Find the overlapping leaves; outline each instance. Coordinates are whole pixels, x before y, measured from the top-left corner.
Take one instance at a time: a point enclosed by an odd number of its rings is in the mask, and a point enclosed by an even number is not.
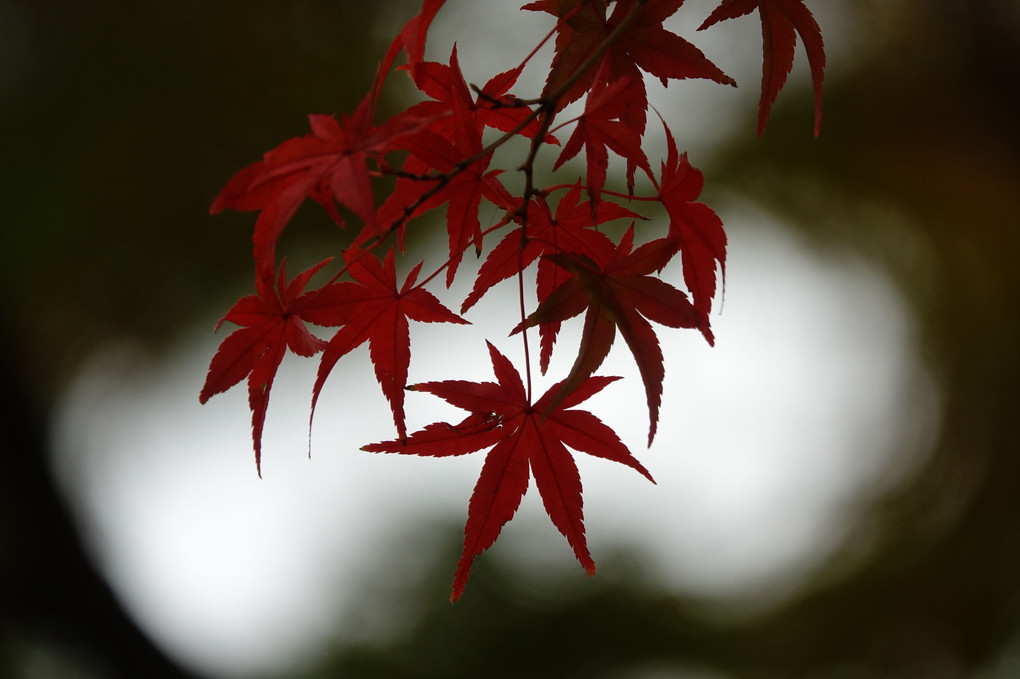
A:
[[[574,408],[618,378],[596,375],[619,334],[629,350],[645,388],[651,444],[657,429],[666,364],[654,325],[698,330],[712,344],[710,317],[725,269],[727,240],[719,215],[699,200],[704,180],[666,127],[665,158],[650,153],[645,138],[648,105],[645,75],[667,82],[695,78],[736,85],[694,45],[663,26],[684,0],[535,0],[521,8],[552,15],[548,37],[556,42],[541,95],[527,100],[511,92],[538,50],[475,87],[465,78],[455,45],[445,63],[426,59],[427,35],[445,0],[424,0],[420,12],[407,22],[388,48],[370,91],[350,116],[309,115],[310,133],[289,139],[237,173],[214,200],[210,210],[258,211],[253,236],[256,294],[240,299],[222,319],[240,327],[224,339],[212,360],[200,401],[247,379],[256,465],[261,474],[261,441],[272,383],[285,354],[322,357],[311,393],[312,413],[336,364],[364,343],[392,415],[397,437],[364,450],[440,457],[489,450],[468,508],[464,548],[454,579],[453,598],[461,596],[474,559],[492,544],[515,512],[533,476],[549,516],[589,574],[596,569],[585,539],[580,480],[571,449],[618,462],[652,478],[610,428],[591,413]],[[467,251],[485,257],[460,311],[464,315],[507,279],[516,279],[519,300],[497,332],[524,335],[524,377],[508,358],[488,344],[496,382],[440,380],[407,387],[411,358],[410,321],[466,324],[425,287],[443,273],[448,288],[457,280]],[[763,75],[758,134],[789,72],[798,34],[805,45],[815,90],[815,128],[819,121],[825,57],[819,28],[802,0],[724,0],[702,24],[701,29],[758,10],[763,25]],[[306,197],[319,204],[339,227],[358,221],[331,277],[309,290],[313,278],[326,276],[327,259],[289,280],[275,253],[282,233]],[[582,315],[581,339],[571,370],[537,400],[532,400],[528,330],[537,326],[540,338],[539,368],[545,373],[562,324]],[[446,248],[442,260],[423,277],[421,261],[397,284],[397,271],[410,230],[434,231],[425,215],[444,209]],[[434,394],[469,413],[460,423],[436,422],[408,436],[405,423],[405,390]],[[402,53],[404,70],[424,98],[399,114],[376,120],[381,90]],[[535,163],[543,146],[559,144],[559,135],[566,139],[551,170],[563,175],[582,157],[583,177],[539,187]],[[496,161],[510,139],[523,138],[528,150],[523,161]],[[661,278],[663,270],[679,255],[684,290]],[[616,159],[625,167],[626,193],[617,192],[610,169]],[[564,122],[564,107],[583,98],[580,115]],[[379,203],[376,196],[381,177],[391,177],[389,194]],[[610,238],[612,221],[631,221],[623,236]],[[522,171],[524,182],[504,182],[508,168]],[[529,284],[538,306],[526,310]],[[307,325],[330,329],[320,338]]]
[[[609,239],[592,240],[591,257],[578,253],[549,254],[546,258],[571,274],[513,331],[541,324],[557,324],[585,312],[584,326],[578,356],[551,405],[555,405],[591,376],[601,365],[613,344],[618,329],[631,351],[645,385],[650,417],[648,444],[654,439],[660,406],[664,371],[661,349],[649,320],[671,327],[700,329],[710,344],[714,343],[707,316],[697,310],[684,293],[651,274],[662,269],[677,250],[676,242],[668,238],[655,240],[633,250],[633,227],[615,247]]]

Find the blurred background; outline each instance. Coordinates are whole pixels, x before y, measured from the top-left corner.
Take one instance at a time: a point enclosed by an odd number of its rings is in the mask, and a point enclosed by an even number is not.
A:
[[[704,83],[649,84],[650,97],[707,181],[704,199],[722,215],[730,237],[725,297],[714,323],[718,346],[663,329],[667,382],[657,443],[645,450],[647,419],[640,382],[627,351],[612,353],[607,373],[626,376],[587,405],[618,431],[659,484],[593,459],[580,459],[590,543],[600,574],[588,580],[531,495],[493,549],[479,557],[463,600],[447,603],[467,502],[482,459],[430,460],[361,454],[361,444],[392,437],[390,416],[363,354],[345,358],[324,390],[307,459],[307,414],[314,364],[288,360],[273,390],[260,481],[254,471],[244,390],[231,391],[200,407],[196,398],[219,339],[211,328],[233,301],[250,290],[250,214],[207,215],[210,201],[234,172],[307,127],[305,114],[350,112],[366,91],[386,45],[419,3],[320,0],[145,3],[0,0],[0,368],[4,399],[0,424],[0,678],[335,677],[937,678],[1003,679],[1020,676],[1020,121],[1020,10],[1013,0],[863,0],[808,3],[822,27],[829,57],[821,137],[811,136],[810,85],[803,51],[761,140],[754,137],[761,64],[759,22],[752,16],[694,33],[716,1],[688,0],[667,26],[690,39],[741,85],[737,90]],[[514,2],[449,0],[431,34],[427,57],[445,62],[455,40],[469,79],[479,83],[520,60],[549,28],[545,15],[518,12]],[[509,355],[498,290],[471,314],[471,330],[413,326],[411,379],[487,379],[486,337]],[[345,237],[313,207],[302,208],[280,247],[297,267],[339,252]],[[409,427],[457,415],[412,394]],[[411,91],[393,76],[385,109],[406,107]],[[525,98],[542,86],[538,63],[515,91]],[[649,155],[654,166],[663,137],[652,124]],[[467,290],[435,292],[455,308]],[[454,358],[445,350],[454,331],[463,339]]]

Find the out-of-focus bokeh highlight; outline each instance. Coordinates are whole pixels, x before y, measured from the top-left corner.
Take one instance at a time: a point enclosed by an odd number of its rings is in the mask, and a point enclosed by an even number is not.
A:
[[[704,198],[722,215],[730,233],[730,256],[715,349],[691,333],[661,332],[668,369],[657,444],[644,450],[648,413],[628,352],[613,351],[606,370],[626,376],[587,405],[619,431],[659,484],[595,459],[580,459],[588,534],[600,574],[588,580],[531,495],[494,548],[480,557],[462,601],[447,603],[467,502],[482,459],[431,460],[363,454],[359,445],[392,436],[389,414],[363,354],[345,358],[324,391],[307,460],[307,412],[314,364],[288,360],[274,390],[266,433],[263,480],[254,475],[245,395],[237,389],[199,407],[196,397],[217,340],[210,328],[233,300],[249,291],[250,214],[207,215],[209,201],[233,172],[306,126],[304,114],[346,112],[363,96],[385,45],[418,3],[273,2],[82,3],[0,1],[0,292],[3,304],[0,362],[6,404],[0,411],[0,676],[27,679],[58,677],[515,677],[1001,679],[1020,676],[1020,131],[1020,10],[1009,0],[812,3],[830,51],[821,138],[811,136],[810,88],[802,52],[762,139],[755,138],[761,32],[754,16],[693,34],[716,1],[687,0],[672,24],[740,82],[739,90],[688,82],[651,90],[653,102],[707,178]],[[445,62],[454,41],[469,77],[478,81],[522,57],[542,34],[545,15],[518,12],[508,2],[449,0],[434,26],[429,57]],[[489,377],[483,339],[520,353],[498,320],[515,292],[499,289],[475,311],[471,329],[413,326],[412,380]],[[312,207],[302,209],[280,248],[301,262],[337,253],[345,237]],[[457,415],[431,399],[410,395],[411,427]],[[542,83],[538,68],[521,81],[521,96]],[[395,75],[390,110],[406,103]],[[558,368],[570,365],[568,327]],[[443,298],[455,307],[467,290],[454,289]]]

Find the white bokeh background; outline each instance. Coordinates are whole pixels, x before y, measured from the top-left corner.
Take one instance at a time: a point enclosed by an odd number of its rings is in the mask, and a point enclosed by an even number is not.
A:
[[[205,672],[226,677],[249,677],[281,670],[311,653],[346,623],[366,572],[390,551],[394,537],[442,516],[462,521],[482,454],[443,460],[365,454],[360,445],[392,437],[392,421],[363,349],[341,361],[327,385],[317,413],[311,460],[307,456],[307,417],[315,362],[287,359],[274,387],[264,440],[263,479],[255,475],[245,392],[239,387],[200,406],[196,397],[219,337],[204,332],[216,319],[206,319],[192,341],[158,364],[128,347],[112,347],[93,358],[68,391],[55,430],[56,468],[100,563],[143,626],[170,652]],[[757,207],[733,197],[720,207],[730,238],[724,303],[712,321],[718,345],[710,349],[697,332],[661,329],[667,372],[659,435],[650,451],[644,448],[648,424],[643,389],[625,344],[615,348],[602,372],[626,377],[584,405],[616,429],[657,480],[656,487],[623,466],[580,456],[589,538],[595,560],[618,544],[634,549],[667,587],[696,596],[768,604],[781,598],[833,552],[868,498],[892,486],[916,463],[938,411],[937,395],[917,361],[909,312],[888,280],[862,260],[814,249]],[[738,90],[680,82],[650,92],[684,148],[708,149],[756,109],[760,38],[753,21],[736,31],[695,36],[700,47],[734,62],[719,64],[746,86]],[[508,281],[470,313],[471,327],[412,326],[412,380],[492,377],[483,340],[489,339],[520,365],[520,339],[505,339],[504,309],[516,307],[515,286]],[[432,57],[445,61],[454,37],[470,78],[482,81],[506,52],[523,55],[529,49],[520,37],[537,35],[547,23],[542,15],[518,16],[491,3],[450,2],[434,26]],[[497,546],[505,556],[526,562],[569,564],[573,557],[532,494]],[[409,427],[457,416],[454,411],[426,394],[408,394]],[[675,30],[688,36],[715,3],[691,1]],[[827,33],[831,68],[839,68],[845,31]],[[565,331],[553,376],[569,366],[574,328]],[[514,25],[480,41],[465,26]],[[819,8],[819,21],[851,22],[854,17]],[[440,296],[455,309],[466,290]],[[795,68],[791,87],[804,86],[807,74]],[[520,91],[538,88],[541,79],[521,82]],[[414,568],[415,553],[393,568]],[[666,280],[679,280],[678,270],[666,269]]]
[[[340,362],[319,403],[311,460],[306,457],[307,417],[314,362],[287,361],[274,388],[264,443],[263,479],[254,474],[244,391],[234,390],[199,407],[196,395],[216,341],[212,337],[182,351],[166,364],[151,364],[121,349],[99,356],[69,392],[58,428],[59,468],[101,561],[145,626],[170,649],[219,674],[241,676],[296,661],[344,620],[346,591],[354,596],[365,567],[388,553],[393,537],[436,516],[463,518],[481,454],[442,460],[361,453],[358,446],[392,436],[389,412],[363,351]],[[594,557],[616,544],[631,547],[648,559],[647,568],[671,588],[699,596],[777,599],[837,546],[862,497],[889,488],[911,465],[901,451],[922,450],[924,441],[900,427],[903,407],[912,411],[917,429],[937,412],[937,399],[913,357],[911,329],[902,304],[887,282],[860,261],[826,258],[766,221],[747,223],[744,216],[733,217],[725,309],[714,321],[718,346],[709,349],[698,333],[662,330],[668,373],[658,437],[651,450],[643,450],[648,424],[643,389],[626,348],[614,348],[604,372],[626,376],[585,405],[617,430],[658,481],[655,487],[628,468],[581,456],[587,523]],[[483,309],[471,329],[414,325],[412,378],[490,379],[483,329],[503,327]],[[503,553],[517,559],[570,561],[571,553],[531,496],[516,521],[536,523],[533,531],[507,531]],[[453,410],[425,394],[408,394],[410,426],[455,416]],[[456,333],[464,345],[451,355],[442,331]],[[520,350],[514,341],[496,342],[509,356]],[[507,298],[482,305],[515,304],[507,283]]]

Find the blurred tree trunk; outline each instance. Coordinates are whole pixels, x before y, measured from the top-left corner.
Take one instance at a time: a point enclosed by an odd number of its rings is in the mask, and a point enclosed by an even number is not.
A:
[[[223,216],[210,228],[209,203],[231,174],[280,141],[307,131],[306,113],[351,110],[373,78],[381,52],[373,30],[384,8],[395,25],[415,11],[414,2],[362,3],[321,0],[143,3],[115,0],[97,4],[60,0],[0,0],[0,150],[0,253],[0,304],[4,309],[0,379],[5,395],[0,425],[0,675],[18,677],[25,657],[66,656],[65,670],[128,679],[190,676],[162,653],[132,621],[83,546],[76,520],[51,476],[48,426],[60,394],[84,359],[104,343],[130,341],[156,354],[192,331],[194,322],[220,310],[250,284],[251,222],[247,215]],[[312,237],[320,242],[337,236],[320,228]]]
[[[0,626],[7,638],[0,637],[0,674],[7,677],[21,677],[23,661],[47,655],[62,671],[122,679],[188,677],[194,676],[174,663],[136,626],[91,560],[78,531],[77,522],[55,486],[49,465],[47,425],[49,412],[47,395],[40,393],[40,382],[25,372],[24,348],[11,345],[12,330],[4,328],[0,359],[0,384],[4,385],[6,403],[0,410],[0,466],[0,538],[3,544],[0,554],[0,612]]]

